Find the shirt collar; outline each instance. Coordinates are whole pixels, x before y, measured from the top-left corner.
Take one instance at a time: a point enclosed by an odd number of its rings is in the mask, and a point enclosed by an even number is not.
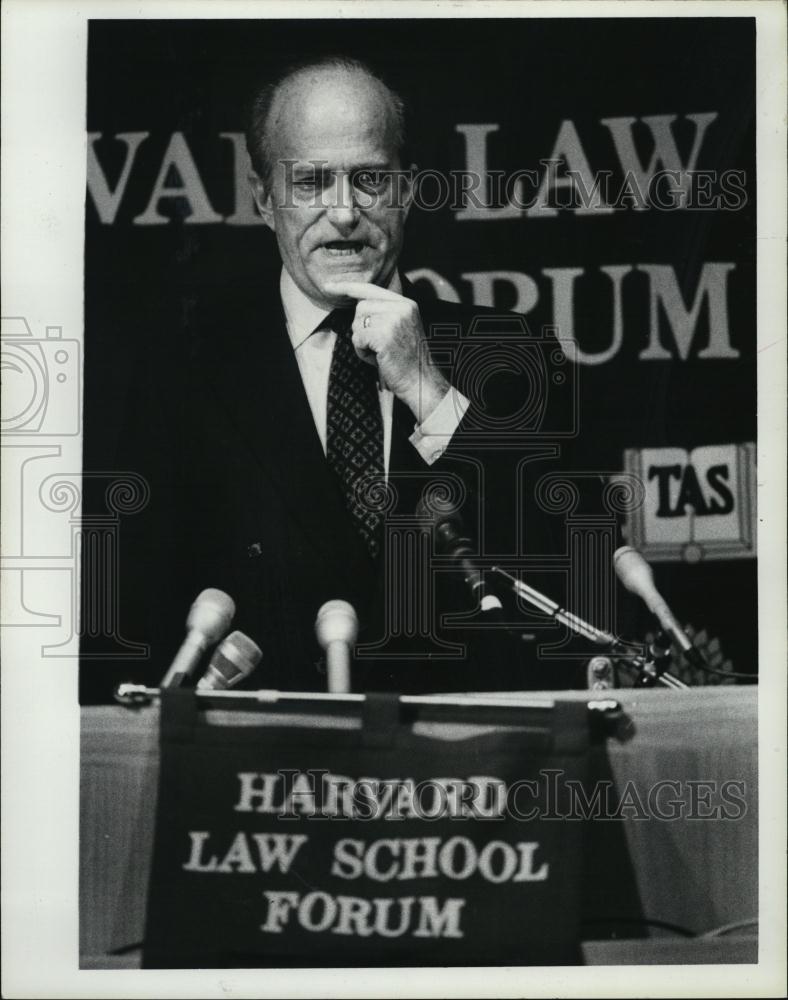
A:
[[[280,293],[284,309],[288,334],[294,351],[298,349],[315,331],[324,321],[331,311],[312,302],[297,285],[287,270],[283,267],[280,280]],[[399,274],[395,269],[388,287],[394,292],[401,294],[402,286]]]

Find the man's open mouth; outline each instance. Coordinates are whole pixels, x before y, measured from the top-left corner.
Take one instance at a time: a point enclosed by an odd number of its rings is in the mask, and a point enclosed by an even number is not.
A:
[[[323,245],[323,249],[331,256],[351,256],[360,253],[364,248],[365,244],[357,241],[333,241]]]

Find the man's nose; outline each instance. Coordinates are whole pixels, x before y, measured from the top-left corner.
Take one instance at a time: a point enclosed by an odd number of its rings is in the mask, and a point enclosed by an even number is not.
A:
[[[324,195],[327,199],[327,216],[336,229],[344,235],[350,234],[357,224],[359,217],[359,210],[354,199],[354,191],[348,175],[337,175],[330,189],[324,191]]]

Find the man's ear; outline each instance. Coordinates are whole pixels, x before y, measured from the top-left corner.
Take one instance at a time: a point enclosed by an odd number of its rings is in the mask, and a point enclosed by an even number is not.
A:
[[[414,199],[417,170],[417,164],[413,163],[409,167],[402,171],[401,177],[401,181],[398,185],[397,196],[406,218],[411,208]]]
[[[265,224],[273,231],[275,230],[274,217],[272,206],[270,193],[266,188],[264,181],[260,178],[256,172],[252,171],[248,176],[249,181],[255,203]]]

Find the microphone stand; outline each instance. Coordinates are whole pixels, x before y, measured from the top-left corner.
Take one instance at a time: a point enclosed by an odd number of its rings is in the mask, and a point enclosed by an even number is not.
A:
[[[637,671],[636,687],[652,687],[658,683],[666,687],[677,690],[688,689],[687,685],[669,672],[666,667],[668,657],[662,650],[662,644],[655,642],[649,650],[649,657],[631,656],[623,643],[611,634],[597,628],[573,613],[563,608],[540,592],[497,566],[492,566],[491,572],[504,579],[513,593],[570,630],[597,645],[606,647],[624,664]]]

